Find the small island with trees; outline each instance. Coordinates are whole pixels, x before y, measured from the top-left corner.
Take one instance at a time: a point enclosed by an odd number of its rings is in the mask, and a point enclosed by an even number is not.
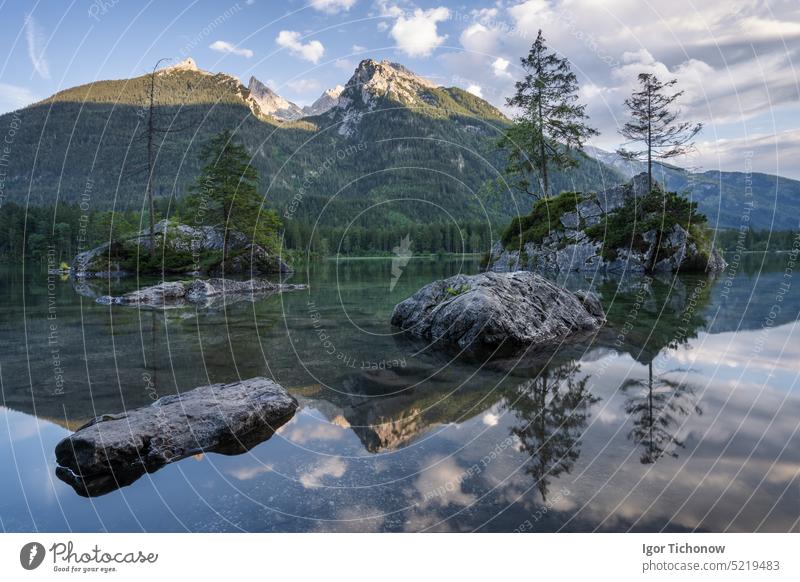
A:
[[[627,183],[597,192],[551,192],[549,174],[553,170],[562,171],[577,165],[587,139],[599,133],[589,125],[584,105],[578,103],[578,83],[567,59],[548,49],[540,31],[528,55],[520,60],[526,76],[516,83],[516,93],[506,101],[520,112],[503,135],[498,146],[507,152],[507,188],[528,194],[534,201],[531,213],[513,219],[488,255],[488,268],[495,271],[529,270],[542,272],[591,271],[635,272],[718,271],[724,269],[725,261],[714,245],[705,216],[697,211],[697,204],[678,193],[665,191],[654,179],[653,159],[665,160],[688,154],[702,125],[679,121],[680,112],[673,105],[683,92],[669,92],[677,81],[662,82],[650,72],[639,75],[640,88],[624,101],[631,117],[619,131],[630,149],[620,148],[617,153],[624,159],[645,162],[648,170]]]
[[[257,171],[249,162],[250,156],[229,130],[224,130],[206,144],[201,153],[204,165],[189,195],[172,218],[160,220],[151,227],[134,233],[128,223],[114,224],[115,215],[110,213],[109,239],[106,243],[77,255],[72,265],[72,272],[79,277],[123,276],[132,273],[187,274],[201,275],[246,274],[255,275],[286,272],[292,269],[280,258],[279,231],[281,224],[276,212],[263,206],[263,198],[258,191],[259,180]]]

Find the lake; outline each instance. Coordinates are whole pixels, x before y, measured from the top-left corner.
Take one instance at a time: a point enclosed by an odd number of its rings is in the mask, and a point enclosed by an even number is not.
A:
[[[76,289],[71,281],[5,267],[2,271],[0,454],[0,527],[12,531],[800,531],[800,343],[796,323],[800,309],[800,288],[792,279],[792,255],[753,255],[714,280],[696,276],[614,279],[573,275],[560,282],[573,289],[592,289],[601,296],[610,323],[594,337],[547,352],[489,359],[437,351],[397,333],[388,323],[393,306],[427,282],[450,275],[481,271],[475,257],[413,258],[401,269],[384,259],[324,261],[299,269],[290,282],[309,283],[309,289],[207,309],[142,310],[97,304],[91,296],[135,288],[136,281],[98,282]],[[262,375],[275,379],[299,399],[299,412],[272,437],[240,455],[201,454],[167,466],[124,487],[96,497],[83,497],[55,476],[54,445],[92,417],[148,404],[156,398],[202,385]]]

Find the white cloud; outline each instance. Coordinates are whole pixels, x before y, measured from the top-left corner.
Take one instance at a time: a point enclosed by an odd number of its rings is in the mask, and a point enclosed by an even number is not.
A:
[[[45,47],[45,39],[40,27],[34,19],[32,15],[28,15],[25,20],[24,28],[27,42],[28,56],[36,72],[44,79],[50,79],[49,66],[44,53]]]
[[[303,426],[294,427],[284,433],[285,438],[291,442],[304,445],[314,441],[328,441],[341,439],[344,435],[344,430],[340,427],[318,419],[314,419],[317,420],[308,427],[306,422]]]
[[[436,23],[449,19],[450,11],[445,7],[438,7],[427,10],[416,9],[410,17],[399,16],[391,30],[390,34],[397,44],[397,48],[402,52],[411,57],[424,57],[430,55],[434,49],[443,43],[447,39],[446,35],[439,36]]]
[[[752,165],[752,170],[782,176],[794,179],[800,179],[800,170],[795,162],[800,156],[800,129],[788,129],[775,133],[766,133],[751,135],[746,137],[702,140],[697,143],[697,163],[707,170],[720,169],[734,171],[747,171],[748,160]]]
[[[356,44],[352,44],[352,52],[356,53],[361,52],[367,51],[367,47],[360,45]]]
[[[251,480],[263,474],[271,472],[274,470],[272,465],[266,464],[268,465],[255,464],[255,465],[233,469],[228,473],[238,480]]]
[[[497,18],[498,14],[498,8],[483,8],[481,9],[475,9],[471,11],[471,14],[475,20],[484,24],[492,22]]]
[[[453,458],[437,456],[427,459],[424,463],[424,467],[414,484],[417,494],[416,505],[418,509],[424,509],[432,507],[446,507],[450,505],[466,507],[476,502],[476,496],[462,491],[462,482],[465,478],[465,470],[460,467]]]
[[[31,90],[25,87],[17,86],[8,84],[0,83],[0,114],[2,114],[22,108],[39,100],[39,97],[34,94]]]
[[[332,14],[348,10],[355,4],[356,0],[311,0],[311,6],[317,10]]]
[[[218,40],[209,45],[209,49],[226,54],[232,54],[248,58],[254,57],[254,53],[252,50],[244,48],[238,48],[233,44],[229,42],[221,40]]]
[[[291,54],[298,57],[316,64],[324,54],[325,49],[322,43],[316,39],[304,44],[300,41],[301,36],[299,32],[286,30],[282,30],[276,38],[276,43],[280,46],[288,49]]]
[[[391,0],[376,0],[375,5],[378,16],[396,18],[403,15],[403,9],[395,3],[391,2]]]
[[[474,84],[470,84],[466,89],[466,91],[480,98],[484,97],[483,96],[482,93],[482,89],[480,85]]]
[[[491,28],[479,23],[475,23],[466,28],[462,33],[459,40],[462,45],[467,50],[479,53],[490,54],[495,53],[502,37],[503,31],[498,28]]]
[[[499,417],[497,413],[492,411],[493,412],[486,412],[482,417],[482,423],[487,426],[496,426],[499,421]]]
[[[296,80],[287,82],[287,86],[297,93],[305,93],[311,91],[315,91],[319,89],[321,85],[317,80],[313,79],[300,79]]]
[[[322,479],[326,477],[333,477],[337,479],[342,477],[346,471],[347,467],[345,463],[338,457],[331,457],[316,465],[314,468],[300,475],[299,480],[305,489],[312,489],[322,487]]]
[[[544,22],[552,20],[553,16],[553,11],[546,0],[528,0],[508,8],[508,13],[514,20],[518,29],[523,32],[528,34],[533,33],[534,37],[538,30],[543,27]],[[579,5],[582,0],[578,0]]]
[[[492,64],[492,68],[495,76],[500,77],[504,77],[509,78],[512,76],[510,72],[508,72],[509,61],[499,56]]]

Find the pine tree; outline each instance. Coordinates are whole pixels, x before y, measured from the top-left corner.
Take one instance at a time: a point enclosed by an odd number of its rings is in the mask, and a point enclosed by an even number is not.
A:
[[[587,125],[588,117],[585,112],[585,105],[577,103],[578,81],[570,66],[569,61],[548,50],[541,29],[527,57],[521,58],[521,64],[526,73],[524,79],[516,83],[516,93],[506,101],[509,106],[518,108],[521,112],[500,141],[500,147],[509,151],[506,173],[516,181],[516,185],[530,195],[537,196],[531,189],[530,174],[538,174],[541,195],[548,196],[550,188],[548,172],[550,167],[562,170],[577,165],[575,151],[581,151],[586,140],[599,132]]]
[[[224,228],[224,249],[227,254],[230,233],[234,231],[244,234],[253,242],[272,250],[276,250],[280,222],[275,212],[262,207],[263,198],[258,192],[259,179],[257,170],[250,164],[250,156],[244,146],[234,142],[232,132],[224,130],[203,146],[200,155],[204,165],[192,189],[191,203],[195,210],[194,223]]]
[[[653,189],[652,166],[653,159],[668,159],[687,154],[693,147],[693,139],[702,129],[702,123],[678,122],[680,111],[672,108],[673,103],[682,95],[683,90],[670,95],[666,92],[678,83],[676,79],[662,83],[654,74],[644,73],[637,76],[642,89],[634,92],[625,102],[631,118],[619,132],[626,139],[628,144],[641,143],[643,148],[636,150],[619,149],[617,153],[626,160],[647,161],[649,192]]]

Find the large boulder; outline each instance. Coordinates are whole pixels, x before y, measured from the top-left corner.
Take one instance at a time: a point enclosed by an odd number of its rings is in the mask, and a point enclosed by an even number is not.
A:
[[[268,438],[295,414],[298,403],[281,385],[265,378],[258,377],[233,383],[204,386],[179,394],[162,397],[150,405],[118,414],[106,414],[92,420],[56,445],[57,476],[71,485],[82,496],[100,495],[131,483],[147,472],[154,472],[165,465],[202,452],[215,452],[229,455],[242,453]]]
[[[557,343],[574,334],[598,329],[604,323],[604,314],[599,302],[592,294],[574,294],[558,286],[541,276],[531,272],[520,271],[511,273],[488,273],[470,276],[460,275],[428,284],[412,296],[395,306],[390,323],[416,336],[458,346],[463,349],[476,349],[506,346],[513,348]]]

